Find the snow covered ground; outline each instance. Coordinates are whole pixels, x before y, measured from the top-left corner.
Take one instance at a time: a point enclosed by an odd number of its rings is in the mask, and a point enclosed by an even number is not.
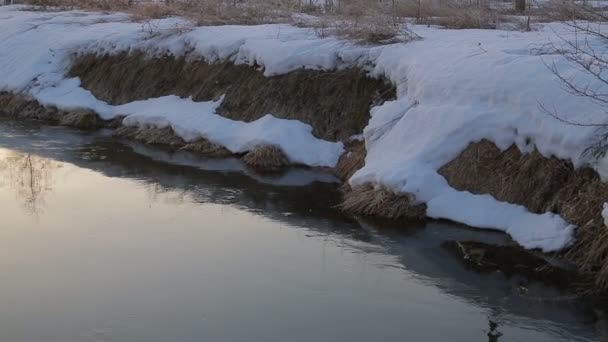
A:
[[[373,75],[386,77],[398,86],[398,99],[372,109],[372,119],[364,132],[368,153],[365,166],[351,178],[351,185],[372,183],[415,195],[417,200],[426,203],[430,217],[449,219],[482,228],[492,228],[507,232],[524,247],[553,251],[571,243],[574,227],[555,214],[530,214],[524,207],[498,201],[488,195],[477,195],[452,189],[436,170],[456,157],[471,143],[486,138],[504,149],[514,143],[524,152],[537,148],[542,154],[570,160],[577,166],[591,164],[604,176],[608,176],[608,160],[592,161],[583,159],[580,154],[595,136],[596,128],[566,125],[543,112],[540,105],[558,110],[560,116],[571,121],[585,123],[606,123],[608,118],[602,108],[586,99],[568,94],[546,66],[554,64],[564,75],[584,84],[599,85],[544,45],[550,42],[561,45],[555,31],[570,40],[574,37],[563,24],[549,24],[532,33],[491,30],[450,30],[422,27],[413,27],[422,40],[377,47],[365,47],[335,38],[318,38],[313,30],[285,25],[231,26],[191,28],[187,22],[176,17],[144,23],[132,23],[125,14],[104,14],[73,11],[51,13],[22,11],[18,6],[0,7],[0,90],[27,92],[43,103],[67,109],[86,108],[94,110],[106,119],[126,114],[125,125],[170,126],[187,141],[204,137],[235,152],[243,152],[262,142],[280,145],[292,161],[313,166],[334,166],[343,150],[342,144],[319,140],[312,135],[311,127],[300,122],[278,119],[270,115],[251,123],[236,122],[216,115],[217,102],[198,103],[173,96],[112,106],[97,99],[80,85],[80,80],[66,78],[65,73],[75,55],[88,52],[113,53],[142,49],[153,55],[185,55],[210,61],[229,60],[262,68],[267,76],[285,73],[301,68],[330,70],[354,66],[364,68]],[[591,39],[590,43],[599,51],[607,50],[600,42]]]

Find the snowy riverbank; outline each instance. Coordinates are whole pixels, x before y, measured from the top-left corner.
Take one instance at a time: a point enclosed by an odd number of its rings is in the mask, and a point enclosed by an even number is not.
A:
[[[547,43],[563,44],[555,34],[555,30],[568,39],[573,37],[562,24],[550,24],[528,33],[492,30],[446,30],[437,28],[413,27],[422,40],[376,47],[364,47],[334,38],[318,38],[312,29],[280,25],[202,27],[192,28],[183,19],[173,18],[143,23],[131,22],[127,15],[78,12],[31,12],[17,6],[0,7],[0,90],[26,93],[43,104],[67,110],[90,109],[106,120],[123,115],[125,125],[170,127],[187,142],[203,137],[238,154],[265,143],[280,146],[292,162],[312,166],[334,167],[343,151],[343,143],[325,141],[315,137],[310,126],[300,122],[268,116],[250,123],[231,120],[216,114],[217,102],[198,103],[173,96],[134,102],[118,106],[107,104],[82,87],[79,79],[64,76],[75,56],[87,53],[111,54],[129,51],[143,51],[154,56],[170,55],[204,59],[210,63],[227,60],[261,68],[268,77],[287,73],[301,68],[327,70],[355,67],[365,69],[372,75],[389,79],[398,87],[397,99],[371,109],[372,119],[363,133],[368,151],[365,166],[349,180],[352,186],[370,183],[413,195],[417,201],[426,203],[428,217],[448,219],[478,227],[504,230],[524,247],[553,251],[566,247],[572,240],[575,227],[554,213],[532,214],[524,206],[498,201],[489,195],[478,195],[453,189],[437,170],[460,154],[471,142],[488,139],[504,150],[514,143],[525,153],[537,149],[546,157],[555,156],[581,166],[591,163],[601,175],[608,174],[604,161],[594,162],[582,158],[582,152],[595,136],[596,128],[567,125],[542,112],[540,105],[557,109],[562,117],[574,122],[603,123],[607,121],[602,108],[584,98],[569,95],[546,66],[554,64],[564,75],[574,77],[582,84],[593,83],[560,56],[547,47]]]

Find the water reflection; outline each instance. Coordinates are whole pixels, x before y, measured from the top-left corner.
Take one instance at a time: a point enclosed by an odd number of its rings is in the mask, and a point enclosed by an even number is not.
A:
[[[48,193],[52,191],[53,181],[53,169],[57,168],[61,165],[53,160],[28,153],[23,153],[11,150],[0,150],[0,172],[3,176],[0,185],[8,187],[14,191],[17,198],[22,204],[25,210],[32,215],[39,215],[44,209]]]
[[[452,239],[475,240],[490,243],[507,243],[509,238],[502,234],[476,231],[440,222],[405,227],[377,221],[365,222],[344,216],[334,208],[340,195],[335,185],[315,182],[307,186],[275,186],[241,173],[209,171],[196,167],[176,166],[136,152],[132,146],[117,143],[104,135],[80,133],[54,128],[21,127],[15,123],[0,125],[0,176],[8,187],[23,189],[15,193],[28,212],[40,212],[54,185],[57,192],[73,178],[87,184],[87,189],[94,189],[90,182],[97,182],[100,188],[115,187],[117,199],[124,207],[119,215],[97,203],[100,224],[89,227],[91,234],[97,235],[115,226],[130,228],[120,234],[128,234],[151,214],[121,198],[136,192],[143,193],[145,204],[164,221],[162,206],[172,217],[157,225],[178,227],[189,224],[183,216],[205,214],[196,218],[196,232],[203,234],[210,224],[219,231],[230,231],[221,224],[236,216],[245,218],[235,224],[245,226],[261,217],[262,226],[286,226],[305,242],[323,241],[305,251],[280,240],[286,235],[278,232],[261,237],[263,228],[239,232],[246,235],[245,244],[235,247],[230,244],[234,237],[207,244],[201,242],[188,250],[189,241],[179,241],[179,248],[186,248],[194,257],[192,268],[201,273],[219,263],[218,277],[243,279],[254,290],[257,282],[265,286],[278,286],[264,282],[277,276],[294,289],[273,288],[268,299],[279,302],[276,292],[287,291],[283,301],[287,302],[300,297],[312,300],[299,302],[301,312],[315,312],[315,306],[332,299],[342,306],[382,302],[382,308],[404,308],[403,329],[411,329],[405,337],[416,332],[423,336],[437,332],[449,335],[450,329],[467,330],[472,323],[480,330],[473,340],[503,341],[510,340],[564,340],[595,341],[605,319],[597,316],[587,301],[559,300],[563,293],[532,283],[527,293],[520,293],[517,279],[506,279],[500,274],[478,274],[468,271],[446,251],[439,247],[443,241]],[[125,250],[124,260],[143,254],[141,268],[153,267],[150,258],[163,265],[166,260],[153,256],[154,248],[162,251],[174,236],[147,226],[135,233],[137,243]],[[353,260],[373,260],[374,284],[382,287],[371,286],[364,292],[353,291],[350,287],[365,287],[368,268],[349,265],[331,268],[331,260],[341,253],[354,255]],[[323,270],[287,264],[281,269],[282,261],[303,253],[306,261],[319,252]],[[317,279],[320,273],[327,277],[337,274],[361,275],[362,283],[351,283],[346,276],[335,278],[329,293]],[[238,286],[229,281],[217,283],[207,276],[201,287],[191,291],[206,299],[201,289],[210,286],[227,287],[226,291]],[[444,321],[449,312],[447,301],[467,311],[457,313],[465,323]],[[156,247],[140,247],[138,242],[153,231],[163,237]],[[399,328],[377,319],[374,314],[360,326],[371,325],[392,331]],[[228,261],[242,250],[248,251],[232,273],[226,270]],[[437,315],[436,327],[418,320],[416,311]],[[219,257],[215,264],[196,253],[217,248]],[[236,211],[225,216],[208,213],[208,207],[203,204]],[[260,266],[250,245],[263,244],[259,256],[266,265]],[[331,319],[354,314],[331,307],[335,312]],[[121,236],[112,246],[117,247],[133,242]],[[164,268],[193,271],[184,265]],[[415,287],[420,295],[406,297]],[[111,256],[102,254],[91,259],[102,260]],[[277,325],[289,323],[276,316]],[[285,273],[299,280],[280,278]],[[237,301],[256,302],[246,296]],[[254,320],[250,328],[265,322]],[[110,254],[122,255],[113,248]],[[394,299],[383,298],[389,292]],[[70,177],[60,177],[70,170]],[[245,310],[239,305],[232,310]],[[216,241],[205,235],[206,241]]]

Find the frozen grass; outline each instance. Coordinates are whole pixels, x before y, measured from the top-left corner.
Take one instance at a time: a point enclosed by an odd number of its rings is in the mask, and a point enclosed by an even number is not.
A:
[[[357,215],[383,217],[381,218],[408,220],[409,221],[418,221],[426,219],[426,206],[423,204],[416,204],[413,196],[406,194],[400,194],[384,187],[375,187],[370,184],[363,184],[347,190],[344,196],[344,200],[340,207],[344,211]]]
[[[258,171],[269,172],[275,172],[283,170],[290,165],[290,161],[280,147],[273,145],[261,145],[256,147],[255,147],[243,157],[243,161],[249,166]]]

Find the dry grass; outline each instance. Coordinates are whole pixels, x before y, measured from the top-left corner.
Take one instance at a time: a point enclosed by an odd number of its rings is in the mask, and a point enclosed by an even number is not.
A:
[[[315,30],[324,34],[335,34],[347,38],[368,43],[387,43],[415,37],[404,28],[403,21],[395,15],[394,8],[382,2],[362,0],[344,0],[334,3],[328,0],[325,6],[311,6],[307,1],[291,0],[180,0],[158,2],[119,0],[22,0],[22,2],[38,6],[45,10],[56,9],[71,9],[76,8],[92,10],[121,11],[132,13],[136,20],[146,20],[172,16],[181,16],[189,18],[197,25],[224,25],[228,24],[251,25],[271,23],[295,23],[293,13],[308,11],[323,19],[320,26],[325,26],[328,22],[328,30],[319,27],[319,22],[311,23],[299,22],[300,25],[317,26]]]
[[[364,141],[356,141],[347,144],[346,147],[347,152],[341,156],[334,170],[334,172],[341,180],[346,181],[351,178],[353,174],[364,166],[367,153]]]
[[[76,59],[69,72],[70,76],[80,78],[84,87],[100,99],[112,104],[117,104],[169,95],[192,97],[194,101],[209,101],[226,95],[217,113],[232,119],[249,122],[256,120],[269,113],[281,118],[299,120],[311,125],[316,136],[328,140],[347,140],[351,135],[359,134],[368,123],[370,105],[395,98],[395,87],[383,80],[370,78],[362,71],[355,69],[340,70],[330,72],[307,70],[299,70],[283,75],[268,78],[259,70],[248,66],[225,63],[208,64],[200,60],[190,61],[185,58],[147,58],[142,54],[134,53],[110,56],[85,55]]]
[[[0,92],[0,115],[11,117],[18,119],[43,121],[48,124],[68,126],[87,130],[110,126],[112,122],[103,120],[95,113],[91,111],[81,110],[77,110],[68,112],[59,110],[51,106],[47,107],[42,105],[35,100],[23,95],[6,92]]]
[[[485,6],[470,6],[454,3],[447,6],[440,11],[440,16],[437,21],[441,25],[451,29],[492,29],[496,28],[498,21],[498,15],[496,12]]]
[[[288,167],[291,163],[281,148],[274,145],[261,145],[254,148],[243,157],[243,161],[249,166],[257,171],[264,172],[276,172],[281,171]]]
[[[345,193],[343,202],[340,206],[341,209],[352,214],[366,216],[372,216],[386,218],[394,220],[401,219],[399,220],[417,221],[424,220],[426,216],[426,205],[422,204],[412,204],[416,201],[410,194],[399,194],[385,188],[376,188],[368,184],[366,185],[356,186]]]
[[[89,111],[76,111],[74,112],[68,112],[63,114],[60,119],[59,124],[63,126],[68,126],[76,128],[85,130],[89,130],[98,129],[104,126],[104,122],[96,113]]]
[[[20,94],[15,94],[7,92],[0,92],[0,115],[22,119],[41,120],[53,124],[57,124],[59,120],[58,117],[58,112],[55,108],[45,107],[39,104],[38,102]]]
[[[122,126],[113,132],[113,136],[135,140],[146,144],[157,145],[173,149],[179,149],[186,145],[185,141],[174,132],[172,128],[168,127],[164,128],[146,127],[142,127]]]
[[[212,143],[206,139],[202,138],[200,139],[188,144],[180,149],[214,158],[224,158],[229,157],[234,154],[222,146]]]
[[[416,18],[418,23],[436,24],[455,29],[480,28],[496,28],[499,22],[509,21],[513,14],[522,15],[513,10],[513,5],[493,1],[479,0],[474,1],[466,0],[394,0],[373,1],[367,0],[325,0],[324,5],[313,6],[308,0],[176,0],[156,2],[148,0],[131,1],[127,0],[21,0],[24,2],[40,6],[47,10],[52,8],[66,9],[76,8],[109,11],[122,11],[132,13],[137,20],[146,20],[172,16],[181,16],[189,18],[197,25],[218,25],[233,24],[250,25],[270,23],[288,23],[312,27],[320,37],[335,35],[365,43],[383,44],[399,41],[407,41],[418,38],[404,24],[408,18]],[[552,0],[549,4],[529,6],[524,14],[539,21],[558,20],[587,19],[597,17],[587,10],[581,11],[581,5],[573,5],[573,0]],[[318,20],[299,20],[293,14],[303,12],[312,13]],[[528,25],[523,29],[530,29]]]
[[[440,169],[440,172],[454,188],[480,194],[487,193],[502,201],[523,205],[535,213],[553,212],[562,216],[565,220],[578,226],[577,233],[577,242],[568,254],[577,264],[581,271],[593,276],[598,287],[608,290],[608,232],[601,216],[602,204],[608,201],[608,184],[603,182],[593,170],[588,168],[575,170],[571,163],[555,158],[546,158],[536,151],[524,155],[514,146],[503,152],[489,141],[482,141],[471,145],[457,158]]]

